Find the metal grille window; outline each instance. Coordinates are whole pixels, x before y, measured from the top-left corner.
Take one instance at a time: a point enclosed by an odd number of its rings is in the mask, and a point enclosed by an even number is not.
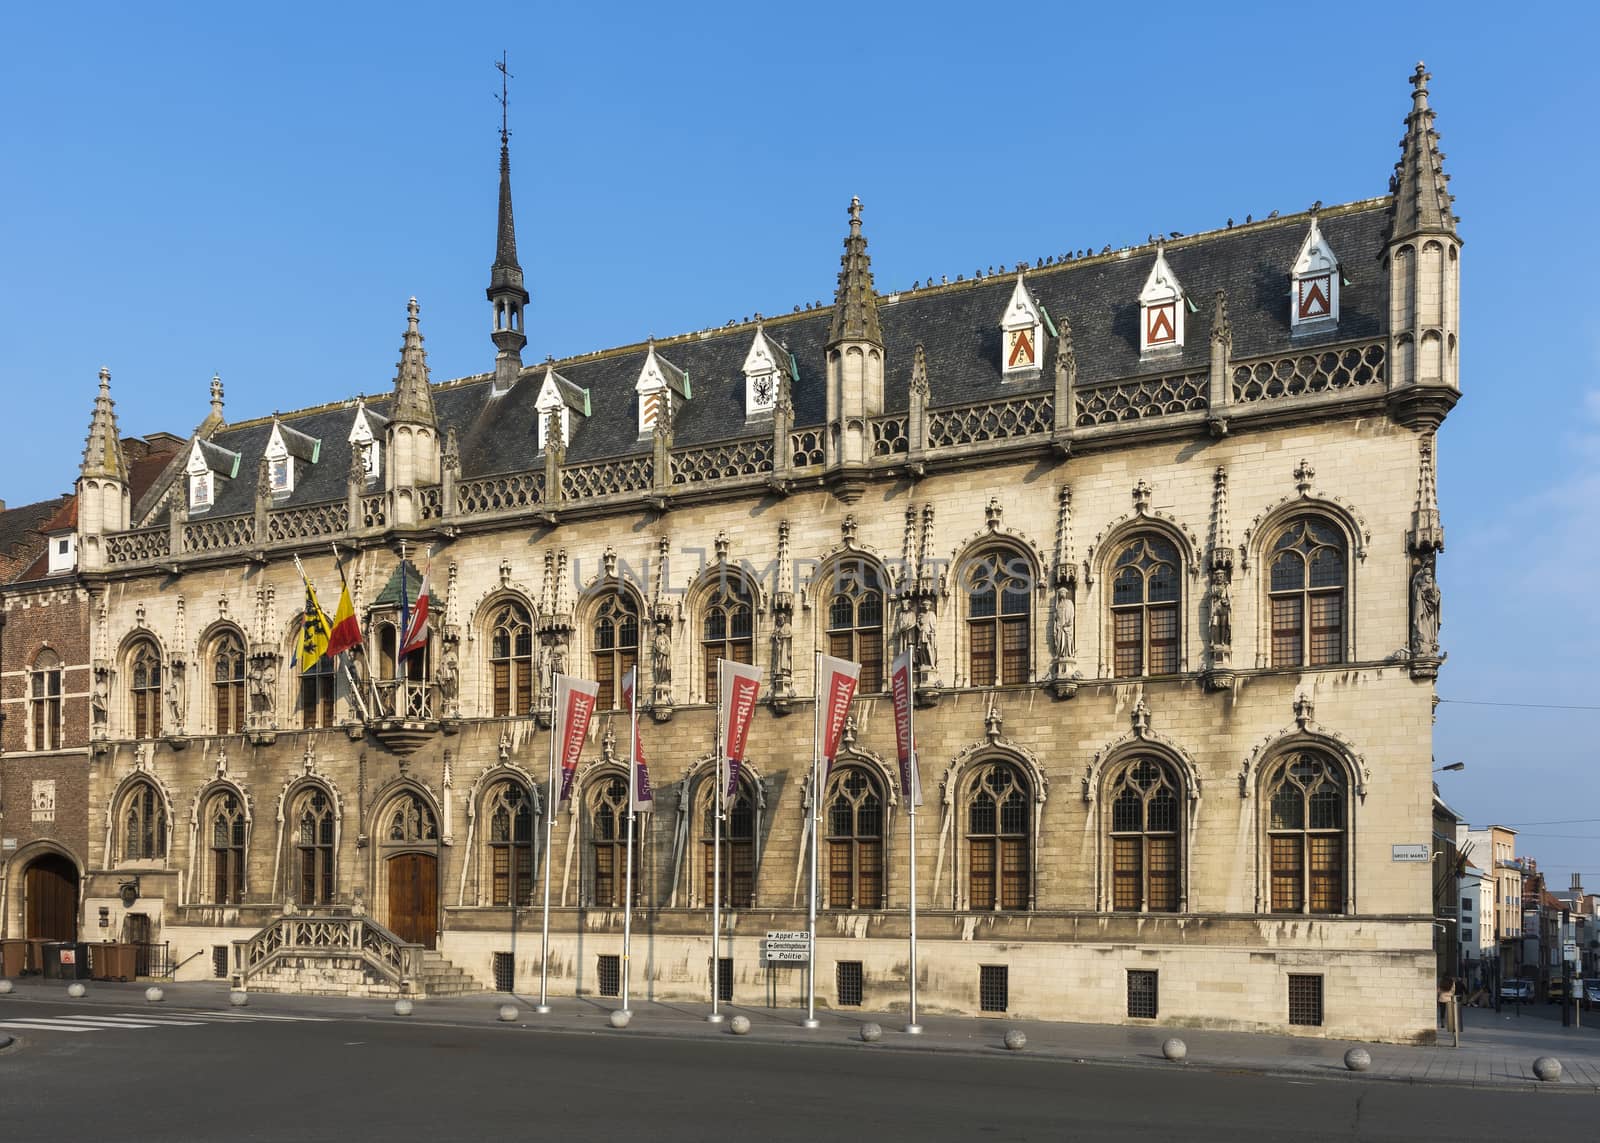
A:
[[[630,819],[628,807],[628,784],[625,778],[613,775],[600,781],[592,808],[594,868],[594,884],[593,905],[604,908],[622,907],[626,893],[625,872],[628,849],[626,833]],[[639,905],[642,897],[640,869],[642,821],[633,815],[632,878],[633,905]]]
[[[594,644],[593,656],[595,681],[599,684],[599,702],[603,706],[615,709],[622,705],[622,678],[637,664],[640,624],[638,610],[631,597],[619,591],[606,596],[597,610],[593,628]]]
[[[619,997],[621,990],[620,956],[615,954],[602,954],[597,956],[597,978],[599,995],[606,997]]]
[[[212,961],[213,977],[224,980],[229,974],[229,951],[226,945],[212,946]]]
[[[1270,568],[1269,596],[1271,619],[1272,665],[1278,667],[1337,664],[1344,661],[1344,621],[1346,578],[1346,551],[1341,533],[1330,522],[1313,516],[1292,521],[1274,544]]]
[[[1159,1011],[1158,996],[1158,972],[1150,970],[1127,970],[1127,1015],[1131,1018],[1156,1019]]]
[[[1271,912],[1339,914],[1345,909],[1345,831],[1347,792],[1343,770],[1330,759],[1314,753],[1299,753],[1286,758],[1267,785]]]
[[[1323,977],[1319,975],[1305,975],[1291,974],[1288,978],[1288,1003],[1289,1021],[1290,1025],[1321,1026],[1323,1022]]]
[[[214,731],[218,734],[235,734],[243,729],[245,693],[245,659],[242,641],[233,632],[220,636],[212,650]]]
[[[492,966],[495,990],[499,992],[513,992],[515,987],[515,965],[514,954],[509,952],[494,952]]]
[[[744,664],[753,663],[753,627],[754,603],[750,589],[741,576],[724,574],[716,590],[707,601],[703,618],[702,648],[703,653],[705,696],[708,701],[715,701],[718,694],[718,675],[717,660],[721,658]]]
[[[979,990],[980,1010],[987,1012],[1006,1012],[1009,1007],[1009,967],[1002,965],[984,965],[980,967]]]
[[[836,768],[830,779],[826,810],[827,875],[825,907],[833,909],[878,909],[884,907],[884,800],[876,782],[863,768],[852,766]]]
[[[334,860],[334,814],[331,802],[325,790],[316,788],[301,795],[298,804],[297,850],[299,873],[298,902],[303,905],[325,905],[333,902],[335,893]]]
[[[836,983],[837,1001],[840,1006],[861,1006],[863,1002],[863,966],[861,961],[836,961]]]
[[[162,666],[159,652],[153,642],[142,639],[133,649],[130,661],[130,700],[134,737],[142,739],[159,737],[161,733]]]
[[[60,749],[61,742],[63,670],[59,656],[52,650],[45,648],[36,656],[31,675],[30,698],[30,720],[32,732],[32,749],[40,751]]]
[[[742,784],[737,797],[729,808],[721,829],[722,847],[721,869],[722,907],[745,908],[753,906],[755,877],[754,854],[755,808],[748,788]],[[705,783],[705,811],[702,817],[703,826],[704,900],[708,908],[714,896],[714,809],[711,796],[715,781]]]
[[[526,906],[532,903],[534,858],[532,804],[527,790],[519,783],[507,781],[491,790],[487,803],[491,893],[490,900],[493,906]]]
[[[975,910],[1019,910],[1028,908],[1030,895],[1028,791],[1020,773],[1007,763],[993,763],[981,768],[974,777],[968,809],[969,907]]]
[[[734,977],[732,958],[720,958],[717,963],[716,984],[719,1002],[732,1002]]]
[[[1027,683],[1030,674],[1031,568],[1021,556],[1005,551],[992,551],[979,556],[967,570],[968,626],[971,683],[976,687]]]
[[[1136,536],[1121,550],[1114,564],[1112,591],[1112,620],[1114,636],[1114,675],[1118,677],[1170,674],[1179,670],[1179,613],[1180,585],[1178,549],[1171,542],[1157,535]]]
[[[1179,813],[1178,784],[1167,765],[1146,757],[1128,763],[1110,785],[1112,877],[1112,909],[1119,911],[1178,911],[1180,898]]]
[[[247,823],[243,808],[237,796],[230,791],[213,799],[210,816],[211,832],[211,855],[213,879],[213,904],[238,904],[243,902]]]
[[[872,694],[883,690],[883,592],[878,572],[871,564],[851,562],[841,566],[836,577],[828,609],[828,637],[829,655],[862,664],[858,686],[861,693]]]
[[[302,727],[308,729],[331,727],[334,723],[335,713],[335,673],[333,658],[325,656],[310,668],[300,673],[300,692]]]
[[[165,808],[154,786],[148,781],[141,780],[134,783],[126,795],[121,822],[123,831],[122,853],[125,860],[161,860],[166,855],[166,831]]]
[[[495,718],[526,714],[532,708],[534,665],[531,618],[522,605],[513,602],[502,605],[494,615],[490,639],[490,662],[492,689],[492,711]]]

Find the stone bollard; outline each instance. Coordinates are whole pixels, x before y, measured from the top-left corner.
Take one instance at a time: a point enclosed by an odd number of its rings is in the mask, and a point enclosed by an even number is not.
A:
[[[868,1043],[878,1042],[881,1038],[882,1034],[882,1029],[880,1025],[876,1023],[866,1023],[861,1026],[859,1033],[861,1040]]]
[[[622,1029],[627,1028],[631,1020],[631,1011],[627,1009],[617,1009],[611,1011],[608,1019],[611,1027],[617,1029]]]
[[[499,1007],[497,1015],[498,1020],[502,1022],[514,1022],[518,1019],[519,1011],[515,1005],[505,1004]]]
[[[145,990],[145,998],[148,1003],[159,1003],[164,1001],[164,993],[162,989],[155,986],[151,986]]]
[[[395,1015],[404,1017],[412,1014],[414,1009],[413,1002],[409,999],[403,997],[395,1001],[393,1010]]]
[[[739,1035],[745,1035],[749,1033],[751,1026],[749,1019],[742,1015],[737,1015],[732,1018],[729,1025],[732,1034]]]
[[[1364,1072],[1370,1069],[1372,1060],[1370,1054],[1365,1048],[1353,1047],[1344,1054],[1344,1064],[1350,1071]]]
[[[1003,1039],[1004,1045],[1008,1050],[1015,1051],[1023,1050],[1026,1046],[1027,1041],[1024,1033],[1017,1029],[1010,1029],[1005,1032]]]
[[[1550,1082],[1555,1082],[1560,1079],[1563,1071],[1562,1065],[1556,1057],[1550,1056],[1542,1056],[1535,1059],[1532,1066],[1533,1073],[1539,1081]]]
[[[80,981],[69,984],[66,991],[69,997],[76,999],[84,997],[87,991],[86,987]]]
[[[1162,1053],[1167,1060],[1175,1062],[1185,1062],[1187,1055],[1187,1046],[1182,1039],[1174,1037],[1162,1042]]]
[[[0,978],[0,995],[7,995],[12,993],[14,989],[13,982],[8,979]]]
[[[248,993],[242,990],[232,990],[229,995],[229,1002],[232,1007],[244,1007],[248,1005]]]

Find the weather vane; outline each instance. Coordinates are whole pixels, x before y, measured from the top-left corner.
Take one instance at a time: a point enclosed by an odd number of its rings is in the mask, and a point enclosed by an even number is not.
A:
[[[501,133],[503,145],[507,145],[510,133],[508,127],[508,80],[513,76],[508,72],[506,54],[503,50],[501,61],[496,62],[494,66],[502,74],[502,92],[496,97],[502,108],[502,124]]]

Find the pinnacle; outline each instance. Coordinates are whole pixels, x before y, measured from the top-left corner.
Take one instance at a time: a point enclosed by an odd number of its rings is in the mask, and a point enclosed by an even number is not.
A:
[[[861,221],[862,205],[858,197],[853,196],[849,207],[850,232],[844,243],[846,252],[842,255],[829,345],[847,341],[863,341],[883,345],[883,340],[876,305],[876,300],[866,239],[863,234]]]
[[[1429,103],[1428,81],[1432,78],[1420,61],[1409,79],[1413,88],[1411,109],[1405,120],[1406,133],[1400,144],[1402,153],[1392,180],[1391,241],[1426,232],[1454,233],[1455,223],[1452,198],[1447,188],[1448,177],[1443,170],[1443,154],[1438,148],[1438,133],[1434,127],[1434,112]]]
[[[400,422],[422,423],[431,425],[436,423],[431,391],[427,361],[419,326],[420,307],[416,298],[412,297],[407,304],[408,322],[402,345],[395,383],[395,401],[392,420]]]
[[[114,410],[114,402],[110,394],[110,370],[102,366],[98,374],[98,390],[93,409],[81,466],[81,476],[113,479],[127,481],[127,469],[120,445],[120,437]]]

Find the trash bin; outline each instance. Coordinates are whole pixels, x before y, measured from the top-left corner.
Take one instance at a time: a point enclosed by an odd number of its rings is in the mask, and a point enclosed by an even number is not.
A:
[[[0,940],[0,977],[11,978],[20,976],[25,972],[27,963],[27,942],[20,938]]]
[[[44,946],[44,976],[49,979],[72,980],[88,979],[91,973],[87,945],[77,942],[46,942]]]
[[[136,979],[137,948],[133,944],[106,942],[87,946],[90,953],[92,979],[106,981],[128,981]]]

